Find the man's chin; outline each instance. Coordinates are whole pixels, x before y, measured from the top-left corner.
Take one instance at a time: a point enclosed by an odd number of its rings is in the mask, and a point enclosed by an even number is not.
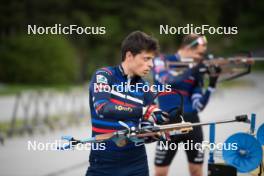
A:
[[[144,72],[143,71],[142,76],[146,76],[150,73],[148,72]]]
[[[151,72],[149,71],[142,71],[144,72],[140,72],[135,75],[142,77],[146,76]]]
[[[136,76],[143,77],[147,74],[139,73],[141,74],[136,74]]]

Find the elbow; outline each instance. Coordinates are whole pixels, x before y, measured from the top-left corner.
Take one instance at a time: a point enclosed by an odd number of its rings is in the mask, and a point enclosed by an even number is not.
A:
[[[103,104],[99,104],[99,105],[95,107],[96,112],[99,117],[103,117],[107,115],[108,114],[106,110],[106,105],[105,107],[106,103],[101,103]]]
[[[170,78],[172,79],[168,79],[166,82],[166,84],[171,85],[176,85],[180,83],[182,81],[178,79],[176,79]]]

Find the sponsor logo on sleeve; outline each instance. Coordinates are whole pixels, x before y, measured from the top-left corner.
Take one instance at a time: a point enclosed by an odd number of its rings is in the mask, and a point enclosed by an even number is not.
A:
[[[96,82],[99,83],[108,84],[108,82],[107,78],[103,75],[96,75]]]

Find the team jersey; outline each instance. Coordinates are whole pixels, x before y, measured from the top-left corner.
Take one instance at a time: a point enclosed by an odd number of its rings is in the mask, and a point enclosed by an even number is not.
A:
[[[138,125],[139,121],[143,114],[142,107],[150,104],[153,100],[154,96],[151,91],[144,92],[143,89],[144,85],[149,85],[140,77],[136,76],[131,78],[125,75],[124,71],[121,65],[113,67],[107,67],[98,69],[92,77],[89,87],[89,97],[90,109],[92,125],[92,136],[99,134],[109,133],[118,130],[122,130],[126,128],[120,124],[119,121],[125,122],[129,126]],[[137,147],[134,143],[130,142],[124,147],[117,147],[112,140],[105,142],[106,146],[106,150],[124,150],[133,148]],[[137,87],[135,86],[137,83]]]
[[[177,72],[177,66],[165,65],[169,62],[181,61],[180,55],[176,54],[174,55],[166,55],[168,56],[161,55],[155,58],[154,61],[153,73],[154,79],[154,84],[158,85],[167,84],[171,85],[172,91],[170,92],[165,92],[161,94],[158,99],[159,105],[161,109],[168,112],[173,108],[180,105],[180,97],[176,93],[177,91],[181,93],[184,97],[184,112],[199,112],[203,110],[208,102],[210,96],[214,89],[209,86],[204,93],[203,88],[203,77],[200,75],[193,75],[193,69],[188,69],[179,75]]]

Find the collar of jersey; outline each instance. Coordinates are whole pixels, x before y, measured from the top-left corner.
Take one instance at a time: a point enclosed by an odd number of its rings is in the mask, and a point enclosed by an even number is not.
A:
[[[118,64],[118,69],[122,76],[127,80],[128,79],[128,75],[126,74],[125,73],[123,68],[121,64],[119,66]],[[136,82],[141,78],[138,76],[134,76],[132,77],[131,78],[131,82],[134,81],[132,82],[136,81]]]

